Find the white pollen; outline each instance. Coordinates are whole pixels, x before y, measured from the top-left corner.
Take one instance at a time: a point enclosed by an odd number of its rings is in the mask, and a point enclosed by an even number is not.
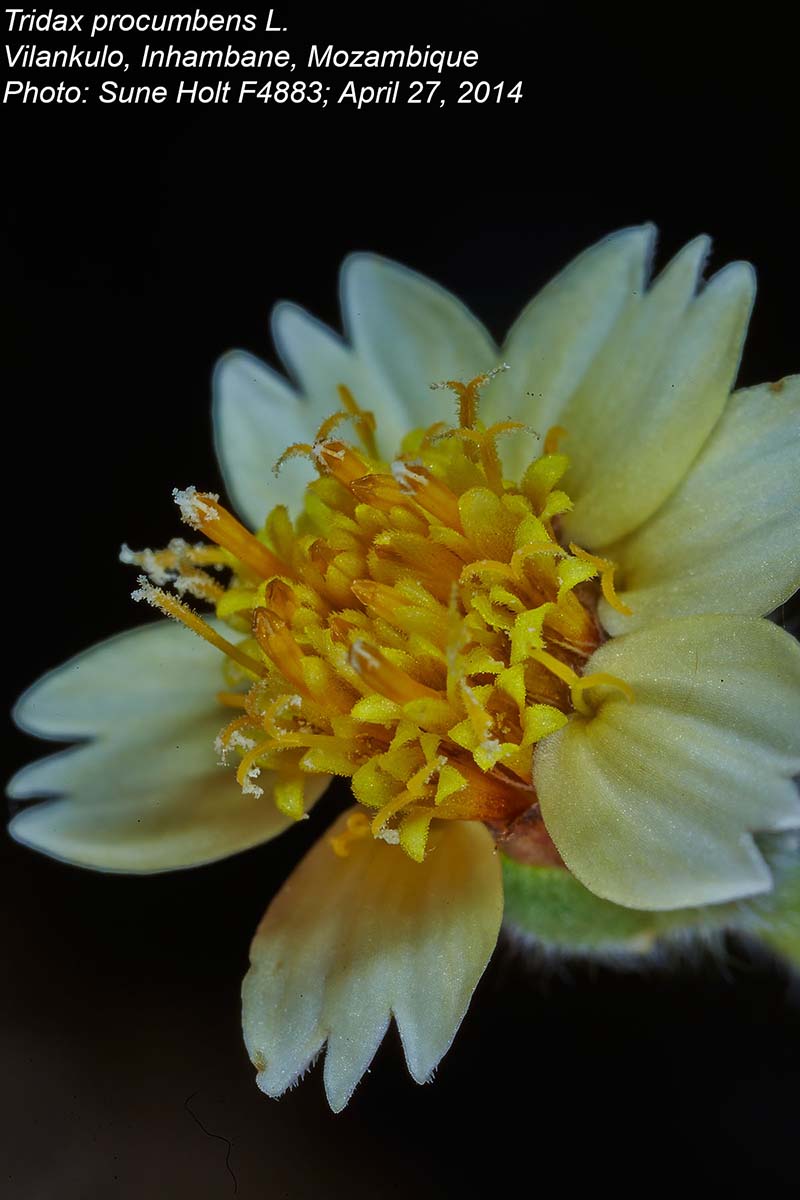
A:
[[[312,455],[317,462],[324,464],[325,459],[335,458],[340,460],[344,458],[345,454],[344,448],[337,450],[331,449],[333,442],[328,440],[324,440],[314,444],[312,448]]]
[[[242,790],[243,794],[250,794],[257,798],[263,795],[263,789],[253,781],[260,775],[261,771],[259,767],[253,765],[247,773],[247,776],[242,786]]]
[[[485,381],[490,381],[499,374],[510,369],[510,364],[504,361],[497,366],[484,373],[484,377]],[[450,387],[450,382],[445,381],[434,382],[429,385],[430,390],[435,390],[446,389]]]
[[[429,783],[433,776],[437,771],[441,771],[448,763],[448,760],[446,756],[438,755],[429,765],[428,770],[423,781],[425,784]]]
[[[206,601],[209,597],[209,585],[211,581],[200,572],[194,574],[176,575],[173,580],[175,591],[182,596],[188,593],[198,599]]]
[[[491,380],[499,374],[510,369],[510,365],[506,362],[503,362],[488,372],[487,373],[487,378]]]
[[[361,639],[357,639],[352,643],[350,655],[351,663],[357,670],[359,663],[376,668],[380,667],[380,661],[369,649],[366,644]]]
[[[244,734],[239,730],[234,730],[229,740],[228,744],[229,748],[237,748],[248,751],[254,748],[256,744],[254,739]]]
[[[152,549],[146,548],[141,551],[133,551],[127,544],[123,544],[120,550],[119,560],[128,565],[136,565],[142,567],[153,583],[162,587],[170,583],[175,577],[174,569],[166,568],[159,562],[156,554]]]
[[[219,756],[219,765],[227,766],[229,757],[232,750],[237,748],[246,752],[255,746],[255,740],[248,737],[239,730],[234,730],[228,739],[224,742],[221,734],[216,737],[214,744],[215,751]]]
[[[391,471],[394,478],[404,492],[414,492],[426,482],[424,475],[415,472],[414,467],[423,465],[420,459],[409,462],[395,459],[391,464]]]
[[[195,487],[191,485],[185,489],[173,488],[172,495],[180,510],[182,519],[193,528],[200,530],[204,521],[218,519],[219,515],[217,511],[201,499]],[[212,501],[218,501],[220,497],[216,494],[206,493]]]
[[[140,575],[137,580],[139,586],[131,593],[132,599],[136,602],[144,601],[155,607],[160,609],[157,599],[158,594],[158,590],[145,575]]]
[[[399,844],[400,838],[399,831],[391,828],[384,828],[377,834],[377,838],[391,845],[395,845]]]

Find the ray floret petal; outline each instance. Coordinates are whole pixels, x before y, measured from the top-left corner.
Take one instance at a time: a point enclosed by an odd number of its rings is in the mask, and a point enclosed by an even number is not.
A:
[[[29,764],[16,774],[7,788],[11,799],[22,802],[46,795],[53,798],[23,808],[11,819],[10,832],[16,840],[63,861],[106,871],[149,873],[191,867],[223,858],[275,837],[293,822],[274,807],[241,790],[230,772],[220,768],[215,742],[220,726],[219,706],[215,698],[220,689],[219,656],[215,650],[166,620],[121,634],[97,644],[41,678],[20,699],[13,715],[22,729],[39,737],[80,744]]]
[[[373,838],[361,838],[346,857],[337,857],[324,840],[317,843],[273,900],[252,943],[250,971],[243,985],[243,1022],[246,1045],[258,1072],[258,1086],[270,1096],[279,1096],[303,1074],[326,1044],[324,1083],[332,1110],[342,1110],[370,1063],[394,1016],[410,1073],[417,1082],[426,1083],[450,1045],[496,943],[502,917],[502,884],[500,862],[487,829],[463,822],[444,825],[437,836],[437,845],[422,865]],[[335,837],[355,815],[355,809],[341,816],[329,832]]]
[[[751,835],[795,829],[800,825],[800,800],[792,777],[800,771],[800,724],[796,720],[800,689],[800,644],[771,622],[732,615],[703,615],[662,621],[605,643],[590,660],[590,669],[614,672],[629,681],[637,700],[632,705],[610,691],[589,719],[578,717],[541,744],[534,759],[534,777],[545,823],[569,869],[594,893],[623,906],[654,910],[720,903],[771,889],[771,874]]]

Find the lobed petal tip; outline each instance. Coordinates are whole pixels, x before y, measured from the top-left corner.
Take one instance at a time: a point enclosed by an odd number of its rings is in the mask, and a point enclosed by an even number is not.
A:
[[[364,840],[345,858],[335,856],[326,837],[317,842],[272,902],[252,942],[250,969],[242,987],[244,1035],[250,1057],[259,1072],[258,1087],[268,1095],[277,1096],[299,1081],[325,1047],[323,1081],[329,1105],[334,1112],[343,1110],[370,1065],[394,1018],[412,1078],[425,1083],[452,1042],[475,987],[493,951],[502,918],[502,891],[499,858],[491,853],[491,836],[483,827],[454,823],[443,830],[435,853],[421,867],[378,841]],[[328,833],[342,831],[350,814],[343,814]]]
[[[701,295],[710,302],[743,308],[744,329],[752,311],[757,289],[757,274],[754,265],[745,260],[735,260],[724,265],[708,279]],[[742,332],[741,342],[745,339]]]
[[[652,222],[646,222],[639,225],[626,226],[609,234],[582,253],[589,254],[604,247],[618,248],[621,246],[625,248],[634,260],[641,259],[644,264],[645,282],[649,277],[656,251],[659,235],[658,227]]]
[[[307,323],[311,323],[330,336],[331,331],[324,323],[296,302],[287,298],[282,298],[275,302],[270,312],[269,323],[271,337],[283,362],[288,366],[290,356],[286,356],[284,343],[287,334],[291,333],[292,327]]]

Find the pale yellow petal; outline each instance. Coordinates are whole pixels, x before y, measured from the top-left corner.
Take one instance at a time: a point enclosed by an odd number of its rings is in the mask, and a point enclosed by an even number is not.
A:
[[[380,256],[365,253],[352,255],[343,264],[340,287],[342,310],[347,330],[359,358],[391,386],[397,402],[410,414],[411,427],[426,426],[438,420],[452,420],[454,400],[449,392],[430,393],[430,384],[450,379],[465,381],[499,364],[499,351],[482,325],[458,299],[424,276]]]
[[[265,795],[244,795],[236,783],[233,768],[220,767],[213,740],[231,715],[214,700],[222,684],[220,653],[174,623],[165,621],[127,632],[93,647],[42,678],[21,697],[15,715],[22,728],[39,736],[61,740],[92,739],[81,745],[29,764],[12,779],[8,792],[15,801],[57,796],[21,810],[11,821],[10,832],[19,841],[59,859],[96,869],[131,872],[152,872],[188,867],[228,856],[274,837],[290,824],[269,799],[270,779],[259,778]],[[327,781],[315,780],[311,796],[315,800]]]
[[[422,864],[412,862],[399,848],[368,837],[352,843],[348,858],[336,857],[325,837],[316,844],[269,907],[252,944],[250,969],[243,986],[243,1027],[248,1052],[258,1071],[259,1088],[276,1097],[300,1078],[327,1041],[324,1081],[329,1102],[335,1112],[343,1108],[369,1065],[394,1013],[412,1077],[424,1083],[449,1047],[494,947],[502,916],[501,866],[488,831],[481,825],[446,822],[432,835],[430,852]],[[341,832],[350,814],[343,814],[329,833]]]
[[[800,769],[800,646],[779,627],[757,618],[707,615],[661,622],[604,644],[587,664],[587,673],[606,672],[625,680],[634,690],[633,702],[605,688],[591,693],[598,709],[590,719],[578,716],[536,748],[534,777],[546,825],[568,867],[594,894],[628,907],[658,910],[717,903],[770,890],[771,876],[751,834],[800,827],[800,802],[791,776]]]
[[[702,453],[679,488],[646,524],[608,552],[619,564],[618,583],[622,598],[633,612],[626,617],[601,601],[600,616],[606,628],[615,635],[659,618],[705,612],[734,612],[755,615],[768,613],[790,597],[800,585],[800,375],[741,391],[733,396]]]
[[[232,351],[221,358],[215,368],[213,384],[213,419],[215,446],[228,493],[236,509],[252,529],[260,529],[272,507],[285,503],[293,513],[300,509],[306,484],[317,475],[310,461],[300,456],[284,463],[276,478],[273,468],[280,456],[293,443],[311,443],[318,423],[310,406],[299,398],[287,381],[255,357],[243,351]]]
[[[342,410],[343,404],[337,388],[341,385],[347,387],[360,407],[372,412],[376,420],[376,438],[379,451],[388,458],[396,454],[402,438],[410,427],[410,418],[402,397],[398,397],[388,382],[353,351],[347,343],[315,318],[294,304],[284,302],[276,306],[272,314],[272,328],[275,344],[285,364],[296,379],[310,410],[314,431],[332,413]],[[356,440],[351,429],[347,435],[350,440]]]
[[[510,369],[485,388],[481,401],[481,413],[487,423],[509,417],[526,422],[543,437],[549,427],[560,423],[563,407],[578,387],[625,309],[644,288],[655,232],[651,225],[621,230],[586,250],[554,278],[525,308],[512,327],[502,348],[502,357]],[[536,450],[529,438],[504,438],[501,443],[508,477],[517,477]]]
[[[633,298],[582,381],[561,412],[558,422],[569,432],[562,445],[572,464],[564,483],[576,506],[564,521],[567,536],[592,549],[605,547],[641,525],[680,483],[723,410],[736,374],[755,290],[754,275],[748,264],[734,263],[720,272],[695,296],[694,291],[707,249],[707,239],[701,238],[689,244],[665,270],[649,291]]]

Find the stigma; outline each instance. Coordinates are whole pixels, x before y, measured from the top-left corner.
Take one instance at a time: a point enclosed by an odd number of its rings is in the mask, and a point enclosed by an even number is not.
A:
[[[305,816],[305,782],[314,774],[349,776],[360,811],[331,848],[346,855],[353,841],[370,835],[398,845],[415,861],[424,859],[433,820],[476,820],[487,824],[499,840],[538,811],[531,769],[537,744],[572,719],[591,719],[599,689],[615,688],[632,700],[630,686],[612,676],[585,674],[585,664],[604,637],[595,612],[598,595],[625,612],[614,588],[614,563],[560,538],[560,519],[572,506],[561,485],[569,460],[558,448],[566,431],[553,428],[517,482],[504,478],[500,439],[523,438],[536,450],[537,435],[515,421],[485,426],[479,418],[479,398],[494,372],[468,381],[439,384],[456,395],[456,421],[411,431],[388,462],[379,456],[375,420],[342,385],[338,390],[342,407],[323,423],[312,442],[289,446],[275,466],[298,454],[309,458],[318,476],[306,489],[303,511],[294,520],[283,505],[272,510],[262,529],[252,533],[220,504],[218,496],[191,488],[173,492],[184,520],[206,540],[191,546],[177,538],[163,551],[123,552],[122,558],[143,568],[135,596],[185,624],[225,654],[225,682],[219,704],[236,711],[216,742],[223,761],[237,756],[236,776],[244,790],[260,794],[261,771],[275,773],[271,801],[294,820]],[[186,594],[214,606],[217,622],[206,621],[185,599]]]

